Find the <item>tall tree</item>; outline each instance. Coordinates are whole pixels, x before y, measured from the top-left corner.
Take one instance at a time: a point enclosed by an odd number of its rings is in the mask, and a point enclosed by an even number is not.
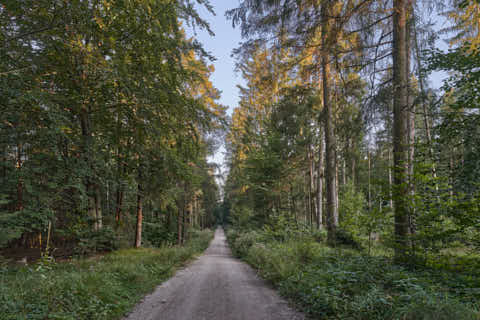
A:
[[[393,84],[394,88],[393,123],[393,140],[394,172],[393,183],[394,195],[393,193],[395,216],[395,238],[397,246],[395,252],[397,260],[404,259],[409,227],[408,219],[409,215],[409,200],[408,180],[409,172],[408,168],[409,160],[409,138],[408,125],[409,117],[408,94],[408,86],[409,76],[407,66],[408,54],[409,56],[407,41],[408,1],[404,0],[394,0],[393,5],[393,44],[392,48],[393,58]]]

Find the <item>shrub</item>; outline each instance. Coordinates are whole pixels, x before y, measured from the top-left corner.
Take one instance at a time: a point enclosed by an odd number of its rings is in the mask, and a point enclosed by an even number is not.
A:
[[[96,231],[91,230],[85,231],[79,235],[79,241],[75,249],[76,253],[82,255],[86,255],[95,253],[100,252],[110,252],[117,249],[117,241],[115,233],[113,229],[108,226],[106,226],[101,229]]]
[[[354,238],[352,234],[347,231],[343,229],[340,228],[336,230],[336,243],[340,245],[344,245],[358,250],[363,249],[361,244]]]
[[[175,244],[177,239],[176,238],[176,233],[170,231],[168,227],[165,224],[157,222],[144,222],[144,228],[142,236],[144,242],[148,242],[151,246],[158,247],[167,244]]]
[[[243,233],[238,236],[235,240],[233,245],[234,253],[239,256],[246,256],[248,252],[248,251],[252,245],[258,242],[260,242],[261,236],[258,232],[254,231],[250,231],[250,232]]]
[[[324,243],[327,239],[327,231],[324,229],[320,230],[316,230],[311,233],[311,235],[314,240],[315,241],[319,243]]]
[[[316,244],[311,241],[298,241],[293,243],[294,253],[294,258],[298,259],[300,263],[307,263],[312,262],[313,259],[315,255],[315,245]]]

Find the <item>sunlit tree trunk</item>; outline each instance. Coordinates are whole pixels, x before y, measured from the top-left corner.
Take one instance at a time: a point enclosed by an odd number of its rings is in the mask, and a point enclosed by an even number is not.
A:
[[[408,235],[408,217],[409,213],[408,202],[409,187],[408,187],[409,165],[409,157],[408,124],[409,120],[408,99],[407,47],[407,0],[394,0],[393,5],[393,74],[394,96],[393,125],[394,170],[393,175],[393,191],[395,226],[395,260],[398,262],[404,260],[406,252],[406,242]]]

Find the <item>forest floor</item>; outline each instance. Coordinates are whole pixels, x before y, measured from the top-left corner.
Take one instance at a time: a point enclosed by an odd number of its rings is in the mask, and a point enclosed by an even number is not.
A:
[[[256,273],[251,267],[233,257],[227,243],[223,229],[220,228],[216,230],[214,239],[205,253],[192,264],[179,272],[172,278],[157,288],[154,293],[146,297],[125,320],[151,320],[155,319],[170,320],[200,320],[207,319],[212,320],[223,319],[238,320],[243,319],[284,320],[304,319],[303,315],[296,312],[289,308],[286,301],[279,297]]]

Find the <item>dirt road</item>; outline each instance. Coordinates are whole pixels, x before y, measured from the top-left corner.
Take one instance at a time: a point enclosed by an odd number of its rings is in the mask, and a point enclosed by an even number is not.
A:
[[[281,320],[297,320],[304,319],[303,315],[299,314],[288,307],[287,303],[283,300],[258,277],[253,269],[244,263],[232,257],[222,229],[217,229],[214,238],[206,252],[192,264],[179,272],[172,278],[160,286],[150,295],[143,300],[125,320]]]

